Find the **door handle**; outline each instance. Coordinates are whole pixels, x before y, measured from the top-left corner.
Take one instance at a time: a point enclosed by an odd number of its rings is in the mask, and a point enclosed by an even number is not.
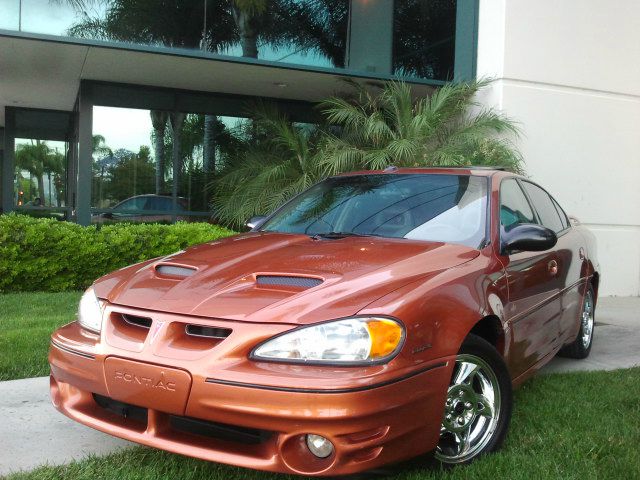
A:
[[[548,264],[548,271],[551,276],[555,276],[558,272],[558,265],[556,260],[551,260]]]

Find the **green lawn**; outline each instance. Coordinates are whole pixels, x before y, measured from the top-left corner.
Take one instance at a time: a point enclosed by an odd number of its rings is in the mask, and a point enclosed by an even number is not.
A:
[[[554,479],[622,479],[627,480],[640,479],[640,368],[608,372],[560,374],[535,378],[517,391],[512,428],[504,448],[500,453],[486,457],[467,467],[461,467],[446,471],[414,463],[403,466],[387,477],[405,480],[446,479],[537,480]],[[116,479],[120,480],[165,478],[180,480],[279,480],[301,478],[261,473],[209,463],[140,447],[102,458],[93,458],[61,467],[44,467],[28,473],[13,475],[9,479]]]
[[[30,377],[47,375],[49,371],[47,356],[50,334],[57,327],[74,320],[81,292],[66,292],[62,293],[30,293],[0,294],[0,381]]]

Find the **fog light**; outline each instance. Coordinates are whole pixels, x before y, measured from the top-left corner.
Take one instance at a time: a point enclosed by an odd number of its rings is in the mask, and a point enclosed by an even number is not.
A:
[[[309,449],[314,456],[321,458],[325,458],[329,456],[333,453],[334,448],[332,443],[327,439],[319,435],[311,434],[306,435],[306,442]]]

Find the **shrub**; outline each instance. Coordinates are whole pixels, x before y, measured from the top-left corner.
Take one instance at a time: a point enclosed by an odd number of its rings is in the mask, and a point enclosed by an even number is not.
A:
[[[28,217],[23,215],[0,215],[0,292],[37,291],[61,291],[87,288],[96,278],[116,269],[152,258],[166,255],[193,245],[232,235],[233,231],[219,226],[202,223],[188,223],[180,222],[173,225],[147,224],[117,224],[100,227],[83,227],[77,224],[49,219]]]

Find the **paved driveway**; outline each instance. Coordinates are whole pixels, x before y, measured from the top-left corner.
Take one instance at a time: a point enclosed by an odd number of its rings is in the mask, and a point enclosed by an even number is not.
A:
[[[43,464],[60,464],[92,454],[102,455],[132,444],[101,433],[73,422],[57,412],[50,404],[48,388],[48,376],[30,379],[0,382],[0,470],[0,475],[22,469],[30,469]],[[607,370],[640,365],[640,297],[628,298],[601,298],[596,313],[596,327],[593,347],[589,359],[579,361],[556,357],[541,373],[547,373],[582,370]]]

